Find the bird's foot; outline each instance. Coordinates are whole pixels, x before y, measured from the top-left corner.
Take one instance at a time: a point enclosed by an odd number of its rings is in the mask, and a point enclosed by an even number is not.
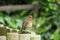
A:
[[[36,33],[29,30],[23,30],[22,33],[33,34],[34,34]]]

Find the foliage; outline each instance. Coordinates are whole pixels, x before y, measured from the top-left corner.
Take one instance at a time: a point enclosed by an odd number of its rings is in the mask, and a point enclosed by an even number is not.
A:
[[[18,29],[20,27],[21,28],[21,24],[22,24],[22,22],[24,19],[25,16],[27,16],[27,15],[32,15],[33,16],[33,20],[35,22],[33,26],[35,26],[36,27],[36,32],[37,34],[41,34],[42,35],[42,40],[60,40],[60,34],[59,33],[60,33],[60,30],[59,29],[60,29],[60,8],[59,7],[60,7],[60,0],[31,0],[32,1],[24,0],[24,1],[22,0],[23,3],[20,3],[20,4],[31,4],[34,5],[34,4],[38,4],[41,5],[41,8],[40,9],[34,9],[34,10],[19,10],[19,11],[17,10],[17,11],[13,11],[11,12],[11,11],[0,12],[0,23],[4,24],[4,25],[11,27],[11,28]],[[4,4],[4,3],[1,3],[1,5],[3,4],[3,5],[13,5],[14,4],[13,0],[12,3],[10,3],[11,1],[9,2],[9,1],[7,3]],[[15,4],[19,4],[19,2],[18,1],[20,0],[17,1],[17,0],[15,0]],[[2,1],[3,2],[3,1]],[[4,2],[5,2],[5,1]],[[18,2],[18,3],[17,2]]]

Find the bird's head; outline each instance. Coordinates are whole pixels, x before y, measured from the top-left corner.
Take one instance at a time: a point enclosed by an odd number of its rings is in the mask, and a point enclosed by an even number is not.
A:
[[[28,18],[32,18],[32,16],[28,16]]]
[[[32,20],[32,16],[30,15],[26,17],[28,20]]]

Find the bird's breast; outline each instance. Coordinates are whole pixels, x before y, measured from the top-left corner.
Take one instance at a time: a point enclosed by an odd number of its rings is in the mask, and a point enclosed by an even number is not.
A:
[[[28,27],[32,27],[32,22],[28,22],[27,28]]]

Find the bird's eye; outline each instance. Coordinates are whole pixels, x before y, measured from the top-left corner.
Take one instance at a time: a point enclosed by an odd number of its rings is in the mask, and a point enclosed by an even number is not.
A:
[[[30,16],[29,18],[31,18]]]

